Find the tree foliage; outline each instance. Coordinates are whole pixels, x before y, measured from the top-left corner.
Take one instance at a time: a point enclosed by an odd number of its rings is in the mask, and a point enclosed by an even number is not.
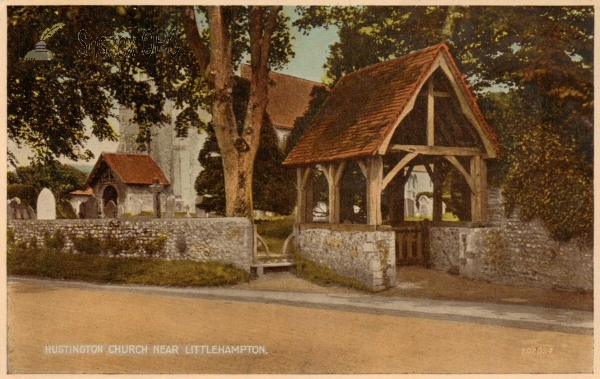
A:
[[[109,122],[116,102],[134,110],[133,122],[140,126],[138,141],[141,148],[151,137],[150,126],[167,122],[167,116],[163,112],[165,99],[172,99],[180,112],[175,124],[180,134],[191,126],[203,126],[189,112],[202,108],[211,112],[215,133],[221,149],[225,172],[228,215],[251,216],[252,204],[251,190],[253,162],[258,148],[262,120],[265,113],[269,68],[282,66],[293,56],[287,24],[289,19],[281,13],[281,7],[239,6],[224,7],[218,6],[178,7],[125,6],[95,7],[86,6],[36,7],[8,7],[8,37],[12,42],[8,54],[8,137],[18,145],[31,147],[37,161],[50,162],[61,157],[87,160],[93,157],[86,144],[92,134],[102,140],[116,140],[116,134]],[[247,57],[251,66],[251,88],[244,127],[238,131],[232,108],[231,92],[235,68]],[[53,60],[44,62],[22,60],[38,41],[43,30],[59,23],[66,25],[47,41],[47,47],[55,55]],[[136,80],[136,74],[143,72],[153,79],[153,88],[148,82]],[[85,120],[91,122],[91,128],[86,128]],[[14,165],[14,155],[9,154]]]
[[[55,163],[54,164],[22,166],[17,167],[16,171],[8,172],[7,179],[7,184],[11,185],[13,184],[28,185],[34,187],[38,193],[44,188],[50,189],[56,197],[66,197],[70,192],[83,189],[87,176],[84,172],[65,164]]]
[[[493,163],[491,183],[502,185],[508,212],[520,209],[520,215],[525,219],[540,217],[547,227],[558,239],[565,240],[578,235],[591,238],[593,231],[593,177],[587,162],[582,158],[578,148],[577,136],[573,134],[569,140],[557,134],[553,125],[543,121],[544,117],[539,108],[533,108],[521,97],[514,93],[505,94],[487,94],[485,102],[492,101],[494,105],[489,107],[488,120],[495,125],[505,150],[504,158]]]
[[[593,39],[594,11],[592,7],[522,7],[412,6],[408,7],[309,7],[296,9],[301,18],[295,23],[307,33],[314,28],[336,26],[341,40],[333,45],[325,67],[333,84],[346,74],[374,63],[394,58],[444,41],[449,45],[452,54],[474,90],[481,98],[486,91],[504,89],[506,95],[487,95],[480,103],[492,126],[496,128],[502,142],[503,156],[490,167],[490,179],[503,187],[508,211],[519,207],[524,218],[540,217],[555,237],[563,239],[578,235],[590,235],[593,222],[591,206],[583,206],[592,202],[593,154]]]

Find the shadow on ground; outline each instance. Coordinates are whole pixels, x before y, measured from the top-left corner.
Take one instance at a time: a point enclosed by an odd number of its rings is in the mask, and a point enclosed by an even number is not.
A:
[[[418,266],[404,266],[397,269],[397,287],[376,294],[380,296],[423,298],[441,300],[448,300],[520,304],[532,306],[589,311],[593,311],[593,293],[568,292],[518,286],[503,285],[473,280],[432,269],[428,269]],[[285,291],[319,293],[365,293],[354,289],[335,286],[323,287],[301,279],[288,272],[271,272],[261,278],[234,286],[233,288],[275,291]]]

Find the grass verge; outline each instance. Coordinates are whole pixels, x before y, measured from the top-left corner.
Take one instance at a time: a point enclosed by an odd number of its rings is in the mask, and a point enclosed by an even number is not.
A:
[[[295,258],[297,274],[298,276],[315,284],[323,286],[338,285],[366,291],[370,291],[370,288],[358,280],[340,275],[334,272],[328,267],[318,264],[299,253],[296,253]]]
[[[11,275],[20,275],[104,283],[153,285],[183,287],[194,286],[211,286],[228,285],[249,280],[249,274],[242,270],[231,265],[227,265],[217,262],[198,262],[183,260],[168,261],[156,258],[111,258],[94,255],[64,253],[53,249],[38,247],[28,248],[22,245],[11,247],[7,254],[7,272]]]
[[[272,253],[277,254],[281,253],[286,238],[293,232],[294,219],[293,215],[271,220],[255,220],[255,222],[258,234],[262,237]]]

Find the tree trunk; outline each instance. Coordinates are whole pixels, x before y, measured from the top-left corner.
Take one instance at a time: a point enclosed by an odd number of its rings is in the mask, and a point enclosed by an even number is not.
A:
[[[229,33],[229,23],[235,22],[235,14],[226,15],[224,8],[219,6],[209,6],[207,15],[210,32],[209,50],[201,41],[193,7],[184,8],[185,26],[189,41],[196,60],[202,73],[207,69],[206,76],[212,87],[212,121],[221,154],[224,172],[226,207],[226,215],[253,218],[252,184],[253,180],[254,162],[259,146],[261,129],[265,115],[268,98],[268,82],[269,64],[268,60],[272,36],[276,27],[278,15],[282,6],[268,7],[269,11],[265,16],[265,7],[251,6],[249,24],[251,72],[250,90],[246,115],[242,131],[238,131],[238,124],[233,108],[233,78],[232,39]]]
[[[250,18],[251,80],[247,111],[242,131],[238,132],[237,123],[233,108],[233,81],[232,42],[229,37],[222,7],[209,7],[210,43],[210,63],[209,74],[212,79],[214,95],[212,107],[212,121],[221,153],[224,171],[226,206],[226,215],[253,218],[252,188],[254,161],[259,147],[260,135],[268,101],[268,77],[269,67],[268,63],[269,49],[278,13],[282,7],[272,7],[265,26],[263,7],[252,7]]]

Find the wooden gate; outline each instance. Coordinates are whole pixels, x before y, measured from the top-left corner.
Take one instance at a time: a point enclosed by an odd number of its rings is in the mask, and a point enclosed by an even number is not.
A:
[[[429,222],[426,220],[421,222],[416,222],[406,223],[401,226],[394,227],[396,243],[396,261],[397,265],[422,265],[428,267],[430,254],[429,243]]]

